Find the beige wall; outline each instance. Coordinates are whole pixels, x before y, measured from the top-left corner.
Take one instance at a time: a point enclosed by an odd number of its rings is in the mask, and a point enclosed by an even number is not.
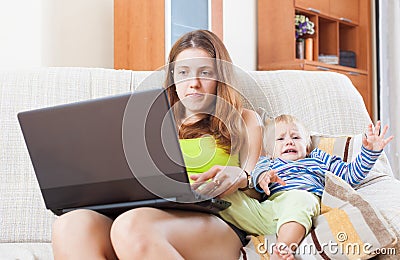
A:
[[[42,15],[43,19],[42,34],[42,66],[73,66],[96,67],[113,68],[113,0],[42,0]],[[250,70],[256,69],[256,48],[257,40],[256,35],[257,31],[256,22],[256,0],[224,0],[223,5],[223,11],[224,41],[230,53],[235,64],[245,69]]]
[[[0,42],[0,67],[22,67],[55,66],[94,67],[113,68],[113,0],[15,0],[0,2],[0,28],[2,35]],[[224,41],[236,65],[248,70],[256,69],[256,0],[224,0],[223,5],[224,12],[223,16],[224,36]]]
[[[42,66],[72,66],[113,68],[113,0],[42,0]]]
[[[14,0],[10,1],[2,0],[0,4],[0,68],[28,67],[32,67],[40,66],[41,60],[41,56],[40,51],[41,41],[40,37],[41,33],[40,26],[41,15],[40,0]]]

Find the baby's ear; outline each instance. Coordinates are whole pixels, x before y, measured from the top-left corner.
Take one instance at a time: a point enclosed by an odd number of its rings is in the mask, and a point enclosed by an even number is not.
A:
[[[273,155],[271,153],[267,152],[266,153],[266,157],[272,159],[273,159]]]
[[[311,153],[312,149],[312,140],[310,136],[307,138],[307,142],[306,149],[307,155]]]
[[[275,142],[274,144],[273,138],[264,132],[263,139],[263,148],[265,156],[269,158],[273,158],[274,150]],[[264,130],[265,132],[265,129]]]
[[[309,144],[308,146],[307,144],[306,151],[306,152],[308,156],[311,152],[311,144]]]
[[[265,152],[265,156],[271,159],[275,159],[274,157],[274,153],[273,149],[266,147],[264,147]]]

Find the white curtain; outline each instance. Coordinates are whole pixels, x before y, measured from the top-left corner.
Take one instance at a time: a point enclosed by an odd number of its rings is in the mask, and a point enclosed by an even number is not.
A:
[[[385,149],[390,161],[395,177],[400,179],[400,92],[400,0],[379,0],[379,50],[380,64],[379,68],[380,72],[380,81],[378,85],[380,89],[380,115],[381,121],[385,124],[389,124],[390,128],[390,134],[396,137]]]

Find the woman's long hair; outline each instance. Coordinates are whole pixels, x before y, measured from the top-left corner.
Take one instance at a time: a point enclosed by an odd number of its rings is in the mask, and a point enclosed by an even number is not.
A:
[[[238,153],[244,141],[244,124],[241,115],[243,110],[241,96],[235,89],[227,84],[232,82],[233,73],[232,72],[231,59],[227,50],[221,40],[212,32],[205,30],[198,30],[187,33],[177,40],[171,49],[168,60],[167,75],[165,84],[171,105],[173,109],[179,130],[179,138],[193,138],[200,137],[204,135],[212,135],[216,140],[218,145],[227,152],[233,154]],[[198,48],[207,52],[214,61],[217,77],[217,97],[213,115],[209,115],[201,120],[192,124],[182,124],[185,110],[178,97],[173,75],[174,65],[176,58],[180,53],[189,48]]]

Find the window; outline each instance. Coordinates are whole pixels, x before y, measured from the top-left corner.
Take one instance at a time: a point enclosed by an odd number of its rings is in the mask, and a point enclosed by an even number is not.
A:
[[[175,43],[178,38],[187,32],[199,29],[210,29],[210,17],[211,17],[210,13],[211,5],[210,0],[173,0],[165,2],[166,14],[166,26],[165,30],[166,34],[166,54],[168,54],[173,43]]]

